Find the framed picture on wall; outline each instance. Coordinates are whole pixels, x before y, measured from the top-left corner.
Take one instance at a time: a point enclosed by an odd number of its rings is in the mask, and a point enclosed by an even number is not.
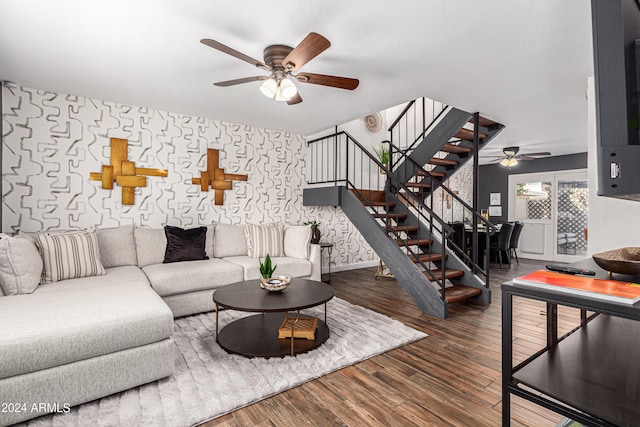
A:
[[[490,205],[492,206],[501,205],[501,193],[490,193]]]
[[[502,206],[490,206],[489,209],[489,216],[492,217],[498,216],[502,216]]]

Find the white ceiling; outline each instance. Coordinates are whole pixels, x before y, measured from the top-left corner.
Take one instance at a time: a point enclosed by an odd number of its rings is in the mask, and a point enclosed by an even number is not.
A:
[[[203,0],[1,0],[0,5],[0,78],[24,86],[73,94],[308,135],[424,95],[471,112],[477,111],[508,126],[482,154],[499,154],[503,146],[520,145],[522,151],[549,151],[556,155],[586,151],[586,78],[593,74],[589,0],[394,0],[281,0],[273,3],[262,0],[221,1]],[[303,71],[360,78],[360,85],[354,92],[302,83],[298,84],[304,102],[295,106],[277,105],[259,93],[259,81],[227,88],[215,87],[212,82],[264,74],[260,69],[198,43],[201,38],[212,38],[257,59],[262,59],[262,50],[269,44],[297,45],[311,30],[326,36],[333,46],[303,67]]]

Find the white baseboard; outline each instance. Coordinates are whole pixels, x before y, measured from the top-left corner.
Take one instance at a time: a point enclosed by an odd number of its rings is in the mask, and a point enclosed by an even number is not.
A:
[[[371,267],[375,267],[378,265],[378,261],[372,261],[366,262],[353,264],[333,265],[331,267],[331,273],[337,272],[357,269]],[[329,272],[328,267],[323,267],[322,274],[328,274]]]

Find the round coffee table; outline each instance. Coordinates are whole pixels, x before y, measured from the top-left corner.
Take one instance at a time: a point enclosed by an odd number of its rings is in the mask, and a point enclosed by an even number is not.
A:
[[[287,288],[278,292],[270,292],[261,288],[258,279],[236,283],[219,288],[213,294],[213,300],[216,305],[216,339],[219,345],[228,352],[251,357],[281,357],[303,353],[316,348],[325,342],[329,336],[329,330],[326,324],[326,304],[334,295],[333,288],[325,283],[306,279],[294,278]],[[286,318],[290,325],[291,335],[295,333],[296,325],[318,322],[313,339],[287,337],[279,339],[279,329]],[[261,314],[245,317],[232,322],[218,331],[218,315],[220,307],[249,312],[256,312]],[[300,310],[316,306],[324,304],[324,321],[313,317],[300,314]],[[296,311],[295,316],[289,317],[289,311]]]

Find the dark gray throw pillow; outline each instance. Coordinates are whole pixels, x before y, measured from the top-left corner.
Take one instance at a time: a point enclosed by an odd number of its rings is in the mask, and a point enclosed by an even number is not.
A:
[[[206,254],[205,246],[206,238],[206,226],[189,229],[183,229],[179,227],[169,226],[165,226],[165,232],[167,244],[163,263],[167,263],[183,261],[198,260],[202,260],[209,259]]]

